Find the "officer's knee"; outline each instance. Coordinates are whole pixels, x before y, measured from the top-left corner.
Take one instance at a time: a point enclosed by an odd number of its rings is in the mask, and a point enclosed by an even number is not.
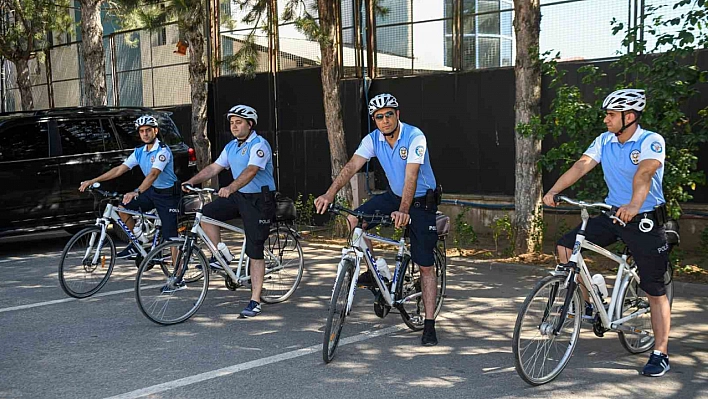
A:
[[[351,215],[347,215],[347,220],[349,224],[350,229],[353,230],[356,226],[358,221],[356,217]]]

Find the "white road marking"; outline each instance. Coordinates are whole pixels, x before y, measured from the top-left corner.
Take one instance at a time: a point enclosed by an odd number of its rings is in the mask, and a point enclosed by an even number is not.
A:
[[[106,399],[126,399],[139,398],[164,392],[177,388],[186,386],[217,378],[228,376],[243,371],[308,355],[322,350],[322,345],[320,344],[304,348],[243,363],[203,373],[148,387],[111,397]],[[404,330],[407,327],[397,326],[393,326],[382,329],[373,331],[365,331],[354,336],[342,339],[339,344],[339,347],[346,345],[363,341]]]

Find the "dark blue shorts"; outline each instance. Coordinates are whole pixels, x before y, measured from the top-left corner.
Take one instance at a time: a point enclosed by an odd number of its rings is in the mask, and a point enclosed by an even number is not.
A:
[[[436,228],[436,216],[437,206],[433,204],[432,209],[425,209],[425,203],[424,199],[414,199],[413,203],[410,208],[409,213],[411,219],[410,230],[410,247],[412,260],[417,264],[424,267],[434,265],[434,249],[438,240]],[[372,214],[377,212],[382,214],[389,215],[393,212],[399,210],[400,204],[400,198],[396,196],[388,190],[387,192],[373,197],[355,210]],[[377,224],[368,224],[367,230],[373,228]]]
[[[619,224],[615,224],[610,218],[602,214],[589,219],[585,233],[586,240],[602,247],[607,246],[615,242],[620,238],[628,247],[637,265],[640,279],[640,287],[648,294],[654,296],[661,296],[666,294],[664,276],[669,263],[668,247],[663,226],[655,225],[651,231],[645,233],[640,231],[638,222],[630,222],[624,228]],[[558,245],[569,249],[567,253],[571,253],[580,225],[566,234],[558,241]]]
[[[163,239],[178,237],[178,232],[179,200],[179,196],[171,194],[157,194],[152,186],[149,189],[142,193],[128,204],[124,204],[125,209],[146,212],[156,209],[162,225],[162,235]]]
[[[245,194],[237,191],[226,198],[217,197],[210,203],[203,207],[203,215],[216,220],[225,221],[241,217],[243,221],[246,243],[245,251],[249,258],[259,260],[264,258],[264,244],[268,237],[271,224],[275,217],[275,206],[274,193],[263,194],[259,193]]]

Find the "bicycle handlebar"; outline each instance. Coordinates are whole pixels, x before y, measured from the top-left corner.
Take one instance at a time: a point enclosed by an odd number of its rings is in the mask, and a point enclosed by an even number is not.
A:
[[[100,189],[97,187],[92,187],[90,186],[86,189],[95,194],[99,194],[104,197],[106,198],[113,199],[119,199],[123,197],[123,195],[117,192],[110,192]]]
[[[328,211],[335,214],[339,214],[342,212],[349,214],[356,217],[361,221],[365,221],[369,223],[376,223],[380,224],[384,226],[389,226],[393,224],[393,219],[389,215],[379,214],[368,214],[351,210],[349,209],[332,203],[329,207]]]
[[[182,187],[190,191],[197,193],[215,193],[216,191],[215,189],[211,188],[197,188],[189,184],[182,184]]]
[[[562,201],[572,205],[574,205],[584,209],[591,208],[601,208],[605,209],[604,213],[611,219],[615,220],[623,226],[626,226],[626,223],[619,218],[615,214],[618,208],[607,204],[598,202],[594,203],[585,202],[585,201],[571,199],[565,196],[559,195],[553,195],[554,202],[558,203]]]

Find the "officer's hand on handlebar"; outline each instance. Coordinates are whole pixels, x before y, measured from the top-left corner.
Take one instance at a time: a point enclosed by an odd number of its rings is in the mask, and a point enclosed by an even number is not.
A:
[[[190,187],[194,185],[189,181],[185,182],[184,181],[181,185],[181,188],[183,192],[190,192],[190,189],[187,187]]]
[[[631,204],[626,204],[619,207],[615,213],[615,216],[623,221],[623,222],[628,223],[638,214],[640,209],[639,206],[635,206]],[[617,223],[617,221],[613,219],[613,223]]]
[[[329,209],[329,205],[334,202],[334,196],[325,193],[317,198],[316,198],[314,202],[317,214],[323,214]]]
[[[93,184],[93,181],[91,180],[87,180],[89,181],[82,181],[80,186],[79,189],[80,192],[84,192],[87,188]]]
[[[407,213],[402,212],[398,211],[394,211],[396,212],[391,213],[391,218],[393,219],[394,225],[397,228],[405,228],[409,222],[410,220],[410,215]]]
[[[558,205],[558,201],[556,201],[556,197],[558,193],[553,191],[550,191],[544,195],[543,200],[544,204],[551,207],[555,207]]]

